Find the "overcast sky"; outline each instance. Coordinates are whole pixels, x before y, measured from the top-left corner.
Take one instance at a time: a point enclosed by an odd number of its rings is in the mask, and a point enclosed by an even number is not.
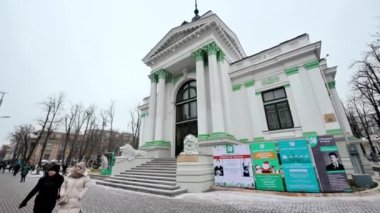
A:
[[[63,91],[71,103],[96,104],[99,109],[105,108],[113,99],[116,103],[116,109],[114,125],[117,130],[126,131],[129,120],[129,111],[141,103],[143,98],[149,95],[150,82],[147,76],[151,70],[140,61],[170,29],[179,25],[185,20],[190,20],[194,15],[194,0],[140,0],[136,1],[118,0],[109,1],[99,0],[67,0],[63,1],[39,0],[28,1],[14,0],[0,0],[0,91],[7,92],[0,110],[0,116],[9,115],[10,119],[0,118],[0,144],[9,143],[9,134],[17,125],[27,123],[36,124],[39,118],[43,118],[44,114],[39,104],[50,96]],[[347,92],[349,79],[353,72],[349,67],[354,60],[360,58],[368,43],[372,40],[371,34],[379,30],[380,20],[380,0],[320,0],[316,1],[298,0],[198,0],[200,15],[212,9],[237,35],[248,56],[304,33],[308,33],[312,41],[322,41],[322,57],[329,53],[328,66],[338,66],[338,73],[336,77],[338,92],[343,99]]]

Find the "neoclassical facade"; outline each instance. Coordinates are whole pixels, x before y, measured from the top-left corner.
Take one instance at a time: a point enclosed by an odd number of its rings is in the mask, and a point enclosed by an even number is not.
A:
[[[352,135],[342,104],[335,88],[335,75],[338,67],[328,67],[326,59],[320,58],[321,42],[311,42],[308,35],[304,34],[247,57],[237,37],[217,15],[210,11],[205,14],[170,30],[144,58],[143,62],[151,68],[150,78],[151,84],[150,95],[139,108],[142,116],[140,143],[140,148],[149,151],[154,158],[176,158],[183,149],[183,139],[188,134],[194,134],[200,142],[200,154],[206,156],[212,155],[211,147],[215,145],[249,143],[294,138],[303,138],[315,135],[334,135],[338,145],[342,160],[349,174],[363,172],[369,166],[362,162],[363,158]]]

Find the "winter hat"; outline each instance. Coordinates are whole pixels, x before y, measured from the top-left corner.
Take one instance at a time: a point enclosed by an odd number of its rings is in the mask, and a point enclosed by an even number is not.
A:
[[[59,173],[60,167],[59,165],[54,165],[50,167],[48,171],[54,171],[58,173]]]
[[[76,164],[76,171],[81,174],[84,174],[86,170],[86,167],[84,162],[80,162]]]

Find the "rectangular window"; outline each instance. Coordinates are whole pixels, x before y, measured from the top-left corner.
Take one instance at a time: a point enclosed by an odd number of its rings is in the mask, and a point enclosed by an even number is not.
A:
[[[291,114],[289,105],[287,100],[286,93],[284,88],[280,88],[269,91],[263,92],[262,95],[264,105],[265,113],[269,130],[274,130],[285,129],[294,127]]]

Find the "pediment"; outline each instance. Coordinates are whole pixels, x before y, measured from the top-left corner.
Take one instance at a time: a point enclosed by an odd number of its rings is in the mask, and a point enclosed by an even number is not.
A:
[[[195,33],[199,31],[207,30],[211,25],[218,28],[220,33],[224,34],[226,38],[242,57],[245,57],[245,54],[236,35],[231,31],[217,15],[210,11],[202,15],[200,19],[196,21],[183,24],[170,30],[151,50],[143,59],[143,62],[148,65],[149,61],[159,55],[164,53],[165,51],[170,52],[170,49],[175,45],[186,39],[187,39],[191,36],[195,37]]]

